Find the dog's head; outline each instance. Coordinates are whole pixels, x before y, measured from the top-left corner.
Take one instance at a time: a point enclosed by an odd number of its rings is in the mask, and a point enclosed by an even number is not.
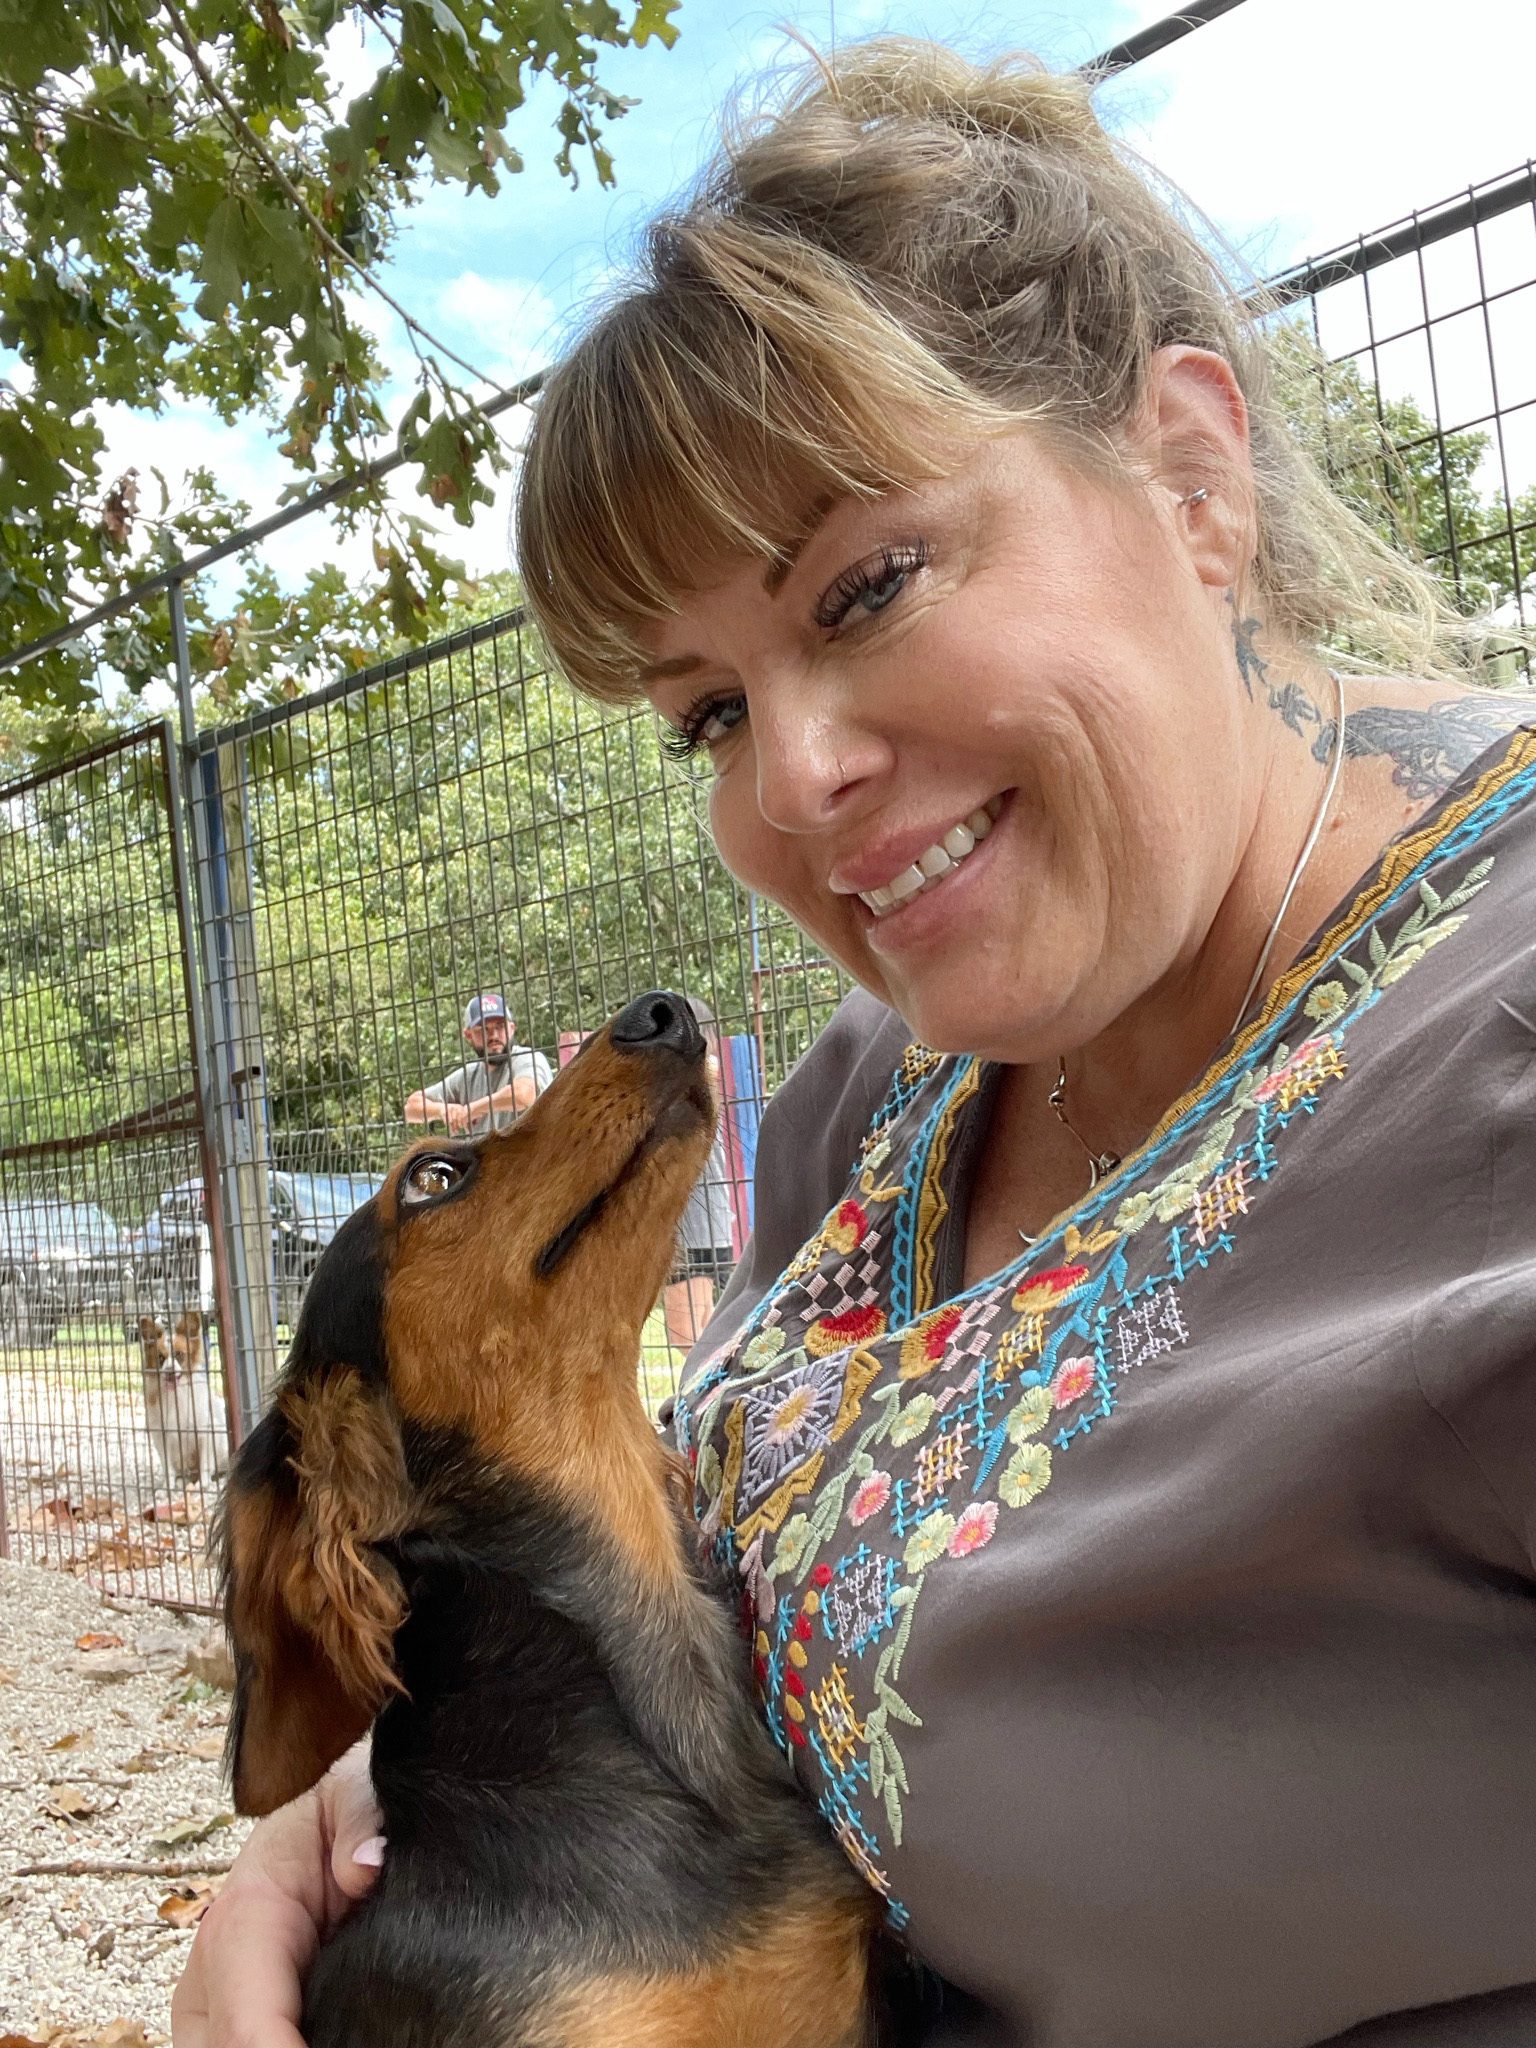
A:
[[[683,999],[657,992],[631,1004],[594,1037],[515,1127],[477,1140],[426,1140],[394,1167],[381,1191],[345,1222],[316,1267],[272,1410],[239,1451],[222,1510],[225,1604],[238,1672],[230,1747],[237,1805],[263,1813],[303,1791],[359,1736],[398,1684],[392,1642],[406,1610],[402,1585],[379,1547],[431,1522],[433,1508],[410,1448],[423,1441],[463,1443],[476,1470],[503,1470],[598,1515],[644,1580],[681,1568],[666,1456],[645,1414],[636,1382],[641,1330],[669,1269],[679,1216],[708,1156],[715,1118],[700,1033]]]
[[[175,1384],[190,1377],[200,1364],[202,1355],[201,1318],[199,1312],[192,1310],[181,1315],[169,1331],[156,1319],[147,1315],[140,1318],[138,1326],[146,1388]]]

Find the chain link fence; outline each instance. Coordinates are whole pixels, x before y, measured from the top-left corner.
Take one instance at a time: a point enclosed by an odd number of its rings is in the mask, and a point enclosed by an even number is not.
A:
[[[226,1441],[261,1410],[319,1252],[406,1141],[408,1099],[472,1056],[460,1030],[464,1003],[485,990],[504,994],[519,1042],[557,1066],[630,995],[659,984],[688,992],[712,1011],[726,1112],[706,1258],[683,1259],[647,1327],[639,1370],[653,1406],[673,1388],[682,1353],[751,1225],[751,1170],[762,1105],[835,1007],[844,981],[778,911],[746,896],[715,860],[703,819],[704,786],[662,751],[650,717],[603,713],[568,692],[519,612],[178,745],[159,725],[0,792],[0,1464],[7,1493],[0,1530],[12,1551],[182,1606],[211,1605],[206,1516]],[[1526,627],[1536,592],[1536,176],[1530,166],[1275,279],[1268,302],[1317,342],[1294,385],[1295,420],[1342,490],[1434,561],[1463,608]],[[1494,673],[1518,681],[1525,657],[1512,645]]]

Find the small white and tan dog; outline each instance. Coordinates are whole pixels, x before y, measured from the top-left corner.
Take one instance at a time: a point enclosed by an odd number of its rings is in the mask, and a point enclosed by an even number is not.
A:
[[[194,1309],[182,1314],[169,1332],[153,1317],[140,1318],[139,1333],[143,1355],[143,1383],[148,1437],[170,1480],[186,1483],[206,1481],[223,1473],[228,1461],[227,1430],[203,1355],[201,1315]]]

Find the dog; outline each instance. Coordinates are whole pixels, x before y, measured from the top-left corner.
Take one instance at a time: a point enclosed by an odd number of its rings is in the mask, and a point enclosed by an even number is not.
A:
[[[170,1481],[186,1484],[211,1480],[224,1472],[229,1458],[227,1433],[204,1360],[201,1315],[193,1309],[182,1314],[169,1332],[155,1318],[145,1315],[139,1321],[145,1413],[150,1442]]]
[[[701,1034],[683,998],[657,992],[633,1002],[595,1036],[515,1126],[500,1134],[417,1144],[320,1258],[271,1410],[235,1456],[221,1522],[225,1605],[237,1676],[228,1755],[239,1810],[261,1815],[303,1792],[372,1724],[372,1775],[389,1849],[376,1888],[322,1947],[306,1988],[302,2033],[310,2048],[859,2048],[886,2037],[877,1994],[879,1899],[852,1867],[774,1749],[750,1702],[748,1656],[730,1602],[702,1562],[686,1472],[645,1415],[636,1377],[642,1326],[666,1278],[681,1209],[708,1156],[715,1115]]]

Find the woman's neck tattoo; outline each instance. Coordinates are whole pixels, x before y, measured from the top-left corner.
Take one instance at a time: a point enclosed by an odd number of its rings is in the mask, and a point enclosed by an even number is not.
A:
[[[1262,630],[1262,621],[1256,617],[1244,618],[1237,605],[1234,591],[1226,591],[1238,671],[1249,700],[1263,702],[1291,732],[1309,742],[1312,758],[1321,764],[1329,762],[1336,740],[1336,723],[1301,684],[1288,680],[1277,681],[1271,678],[1269,661],[1258,652],[1257,636]]]

